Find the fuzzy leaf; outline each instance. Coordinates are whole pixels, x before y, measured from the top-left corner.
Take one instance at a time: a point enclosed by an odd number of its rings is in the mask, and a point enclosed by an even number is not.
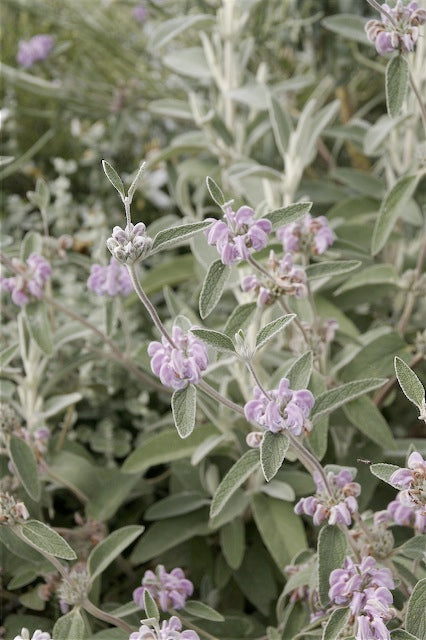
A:
[[[207,177],[206,182],[207,188],[211,197],[216,204],[221,207],[226,203],[225,197],[222,191],[215,181],[211,177]]]
[[[46,401],[45,405],[44,410],[41,415],[45,418],[49,418],[63,411],[68,407],[73,404],[75,404],[81,400],[82,396],[79,392],[73,392],[75,393],[64,394],[52,396]]]
[[[146,164],[145,162],[142,162],[129,188],[128,193],[129,198],[131,201],[138,185],[140,179],[145,168]]]
[[[385,284],[396,284],[397,273],[394,266],[386,264],[377,264],[366,268],[353,275],[335,290],[334,295],[340,295],[341,293],[365,286]]]
[[[171,248],[176,246],[189,239],[197,233],[205,229],[211,225],[211,221],[201,221],[203,222],[198,222],[186,224],[171,228],[161,231],[155,236],[152,247],[152,253]]]
[[[291,366],[286,375],[289,381],[291,389],[295,390],[306,389],[308,386],[313,366],[313,351],[308,351],[297,359]]]
[[[386,69],[386,78],[385,82],[386,92],[386,99],[387,109],[390,117],[394,118],[398,116],[401,110],[407,92],[409,73],[407,60],[403,56],[398,54],[389,60]]]
[[[92,581],[106,569],[121,552],[131,544],[135,539],[141,535],[144,530],[144,526],[130,525],[116,530],[94,547],[89,556],[88,561],[88,568]]]
[[[185,388],[174,392],[171,401],[172,413],[176,428],[181,438],[187,438],[192,432],[195,425],[196,403],[196,387],[189,383]]]
[[[152,618],[159,621],[160,617],[158,607],[151,594],[146,588],[144,591],[144,607],[146,615],[146,618]]]
[[[249,450],[234,464],[224,477],[218,487],[213,498],[210,511],[210,517],[213,518],[220,513],[228,501],[235,492],[259,466],[259,452],[255,450]]]
[[[26,261],[32,253],[42,254],[42,238],[40,234],[34,231],[30,231],[26,233],[20,247],[20,256],[21,260]]]
[[[190,332],[198,337],[208,345],[220,351],[223,351],[235,353],[235,349],[232,340],[226,335],[218,331],[207,329],[202,329],[192,328]]]
[[[52,637],[56,640],[64,640],[79,639],[83,640],[86,636],[86,625],[80,611],[79,607],[75,607],[67,614],[57,619],[53,629],[53,633]]]
[[[216,306],[220,299],[224,290],[226,284],[230,276],[231,271],[229,266],[223,264],[220,259],[211,264],[204,280],[199,301],[199,307],[200,315],[202,319],[206,318],[213,310]]]
[[[293,320],[297,316],[294,314],[288,314],[283,316],[282,316],[277,319],[270,322],[257,333],[256,338],[256,350],[262,347],[274,337]]]
[[[40,209],[45,210],[49,204],[50,198],[50,193],[48,185],[43,178],[39,177],[36,183],[36,193],[38,197],[39,207]]]
[[[368,40],[364,29],[365,21],[362,17],[357,15],[340,13],[340,14],[330,16],[322,20],[321,23],[325,28],[341,36],[362,44],[368,44]]]
[[[148,507],[144,514],[144,519],[149,520],[161,520],[172,517],[189,513],[209,504],[210,500],[205,494],[198,491],[185,491],[181,493],[175,493],[160,500],[158,500]]]
[[[77,556],[73,550],[65,540],[55,531],[40,521],[34,520],[30,520],[22,524],[22,535],[37,548],[56,557],[68,560],[75,560]]]
[[[240,567],[244,557],[245,549],[245,526],[241,518],[235,518],[223,526],[220,530],[219,538],[222,551],[227,563],[232,569],[236,570]]]
[[[341,637],[341,633],[348,621],[350,614],[350,610],[348,606],[343,608],[339,608],[333,611],[327,623],[323,633],[322,640],[336,640]]]
[[[263,217],[270,221],[272,225],[272,231],[280,227],[296,221],[308,213],[312,206],[312,202],[304,202],[287,205],[289,206],[274,210]]]
[[[310,417],[315,421],[321,417],[330,413],[344,404],[382,386],[386,381],[385,379],[375,378],[366,379],[349,382],[338,387],[324,392],[316,398],[315,404]]]
[[[418,637],[413,635],[407,631],[403,629],[397,629],[393,631],[390,633],[391,640],[420,640]]]
[[[269,115],[276,144],[280,154],[284,158],[287,148],[291,132],[293,128],[291,120],[286,111],[282,109],[278,101],[274,96],[270,95],[269,98]]]
[[[229,317],[227,321],[223,332],[232,337],[240,330],[245,328],[249,322],[249,320],[257,307],[256,302],[251,302],[239,306],[235,308]]]
[[[415,373],[402,359],[396,356],[394,360],[394,365],[397,378],[402,390],[408,399],[421,410],[425,399],[425,389]]]
[[[395,444],[392,432],[388,424],[382,414],[371,399],[367,395],[356,399],[344,405],[343,410],[350,422],[372,441],[382,447],[394,448]]]
[[[19,351],[19,343],[16,343],[4,348],[0,353],[0,367],[6,367]]]
[[[344,261],[326,261],[306,266],[306,273],[309,280],[313,280],[326,277],[331,277],[345,274],[358,268],[362,263],[356,260],[350,260]]]
[[[396,471],[401,468],[396,465],[384,463],[377,463],[370,465],[370,471],[377,477],[397,489],[399,488],[398,485],[392,484],[390,480],[391,475]]]
[[[330,586],[329,581],[330,574],[334,569],[341,568],[347,551],[347,542],[344,534],[337,526],[329,525],[325,525],[320,531],[318,541],[318,586],[319,600],[322,607],[325,608],[329,602],[329,598],[328,594]]]
[[[124,201],[125,196],[125,192],[124,185],[120,177],[116,171],[108,161],[102,160],[102,166],[106,176],[110,182],[118,192],[121,196]]]
[[[283,433],[277,433],[275,434],[269,431],[266,431],[261,442],[260,453],[260,458],[262,469],[265,479],[269,482],[276,474],[282,465],[289,446],[289,438]]]
[[[216,622],[224,622],[224,617],[218,612],[204,603],[198,601],[192,600],[188,600],[185,605],[184,610],[192,616]]]
[[[44,354],[51,356],[53,352],[53,345],[51,329],[46,304],[42,301],[37,301],[29,303],[25,306],[24,311],[29,331],[33,339]]]
[[[425,605],[426,599],[426,578],[422,578],[416,585],[409,599],[408,603],[405,626],[407,631],[419,638],[426,638],[426,609]]]
[[[31,447],[22,439],[12,436],[9,443],[9,449],[10,457],[15,469],[17,475],[25,489],[31,498],[36,501],[40,500],[41,488],[38,472],[36,457]]]

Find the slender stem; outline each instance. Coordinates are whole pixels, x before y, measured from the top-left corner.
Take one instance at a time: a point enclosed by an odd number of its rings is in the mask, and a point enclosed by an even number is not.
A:
[[[414,77],[409,69],[409,82],[412,89],[415,95],[420,108],[423,125],[426,137],[426,107],[423,101],[421,93],[415,82]]]
[[[170,613],[180,618],[184,625],[195,631],[203,636],[208,640],[220,640],[215,636],[214,636],[203,629],[199,627],[190,621],[182,615],[180,610],[178,611],[171,609]]]
[[[124,205],[125,209],[126,219],[126,224],[130,231],[131,217],[130,208],[131,202],[128,197],[125,197],[123,200]]]
[[[385,15],[391,23],[393,26],[397,26],[397,24],[393,16],[385,9],[375,0],[367,0],[368,3],[381,14]]]
[[[310,341],[308,336],[301,322],[297,316],[297,314],[294,320],[294,321],[296,325],[301,332],[305,341],[306,345],[308,346],[310,345]],[[280,297],[279,299],[278,297],[278,302],[282,309],[287,313],[291,313],[291,311],[286,304],[282,297]]]
[[[253,267],[264,275],[271,280],[273,280],[273,276],[254,258],[250,255],[249,256],[247,260]]]
[[[426,238],[422,245],[419,253],[415,271],[413,285],[407,296],[405,305],[400,319],[397,326],[398,331],[403,335],[405,332],[415,304],[417,296],[413,289],[422,276],[423,264],[426,258]]]
[[[258,387],[268,400],[271,400],[270,394],[267,392],[260,381],[258,376],[253,366],[253,363],[249,360],[245,360],[245,363],[247,367],[252,375]]]
[[[348,527],[344,524],[340,524],[342,525],[337,525],[344,534],[350,547],[351,548],[354,555],[358,562],[361,560],[360,553],[353,540],[351,536]]]
[[[245,417],[244,411],[242,407],[227,398],[215,389],[209,385],[205,380],[201,380],[199,384],[197,385],[199,389],[214,399],[237,413],[242,416]]]
[[[298,454],[300,460],[313,476],[315,471],[319,474],[324,484],[326,490],[331,497],[332,493],[330,488],[326,474],[321,464],[317,458],[301,443],[297,439],[288,429],[286,433],[293,448]]]
[[[98,619],[106,622],[114,626],[118,627],[122,629],[128,633],[132,633],[135,629],[129,625],[124,621],[114,616],[103,611],[97,607],[91,602],[86,598],[82,603],[82,607],[89,613],[93,616]]]

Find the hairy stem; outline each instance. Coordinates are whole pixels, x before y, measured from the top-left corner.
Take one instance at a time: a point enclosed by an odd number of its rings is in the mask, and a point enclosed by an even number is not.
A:
[[[103,611],[97,607],[91,602],[86,598],[82,603],[82,607],[89,613],[94,617],[105,622],[122,629],[127,633],[132,633],[135,629],[129,625],[124,621],[114,616]]]

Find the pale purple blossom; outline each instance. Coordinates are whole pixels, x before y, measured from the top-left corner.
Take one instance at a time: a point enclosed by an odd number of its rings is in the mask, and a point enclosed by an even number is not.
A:
[[[169,574],[163,565],[157,565],[155,573],[150,570],[146,571],[142,580],[142,586],[138,587],[133,593],[133,600],[142,608],[144,608],[144,594],[146,589],[164,612],[171,608],[177,609],[181,609],[185,607],[187,597],[192,595],[193,591],[193,585],[191,581],[186,578],[183,570],[179,568],[174,568]]]
[[[376,526],[390,524],[394,523],[401,526],[413,527],[418,533],[426,533],[426,509],[424,504],[416,503],[413,499],[412,494],[407,490],[399,492],[394,500],[389,503],[386,510],[381,511],[374,513],[374,522]]]
[[[240,207],[235,213],[230,206],[227,206],[222,220],[211,219],[213,223],[205,233],[207,238],[208,244],[215,245],[220,254],[223,264],[227,265],[231,265],[241,260],[247,260],[252,251],[258,251],[267,246],[268,240],[268,235],[272,228],[271,222],[266,219],[254,219],[255,214],[252,208],[245,206]]]
[[[390,482],[401,487],[402,488],[407,489],[414,485],[422,483],[426,478],[426,462],[420,453],[415,451],[410,454],[407,463],[408,468],[403,468],[399,469],[392,474],[390,478]]]
[[[148,255],[152,246],[152,239],[146,235],[146,227],[144,223],[140,222],[135,225],[128,223],[124,229],[118,226],[114,227],[110,238],[108,238],[106,244],[112,255],[118,262],[125,264],[131,265]]]
[[[127,296],[132,292],[133,288],[132,282],[128,271],[126,267],[113,258],[111,258],[109,265],[92,264],[90,275],[87,281],[87,288],[100,296],[107,296],[111,297],[120,296]]]
[[[195,631],[189,630],[182,631],[182,624],[177,616],[173,616],[167,621],[163,621],[161,627],[153,628],[153,626],[144,624],[139,628],[139,631],[133,633],[129,636],[129,640],[200,640],[199,636]]]
[[[149,11],[147,7],[143,4],[141,4],[134,7],[133,11],[133,15],[135,19],[139,22],[143,22],[147,19],[149,15]]]
[[[378,53],[381,55],[395,51],[399,51],[405,53],[413,51],[419,36],[419,26],[426,22],[426,10],[419,7],[417,2],[411,2],[405,6],[402,1],[398,0],[394,8],[385,2],[382,6],[383,11],[380,16],[380,20],[373,19],[368,21],[365,26],[365,30],[368,38],[375,46]]]
[[[48,57],[53,47],[53,39],[50,35],[44,34],[37,34],[28,41],[20,40],[18,44],[17,62],[26,69],[38,62],[43,61]]]
[[[303,514],[308,515],[313,517],[313,523],[318,526],[326,519],[330,525],[339,524],[351,525],[352,519],[352,514],[358,512],[358,504],[356,499],[359,495],[361,491],[360,485],[352,480],[351,472],[347,469],[343,469],[336,473],[331,472],[326,473],[328,487],[330,492],[326,489],[322,476],[316,472],[314,478],[317,489],[316,493],[312,496],[301,498],[295,506],[295,513],[299,515]]]
[[[304,268],[299,266],[294,265],[291,254],[287,253],[281,260],[277,259],[275,253],[271,251],[266,267],[270,274],[269,278],[262,274],[250,275],[246,276],[242,279],[241,286],[243,291],[254,291],[257,297],[257,306],[261,308],[272,303],[282,295],[288,295],[300,298],[306,297],[307,293],[306,280],[307,280]]]
[[[208,358],[207,349],[204,343],[189,331],[186,332],[176,325],[172,328],[172,336],[173,346],[163,335],[161,342],[155,341],[149,344],[148,353],[151,358],[151,368],[154,374],[158,376],[163,384],[176,390],[184,388],[189,383],[196,384],[200,383],[202,372],[208,367]]]
[[[302,219],[279,228],[276,235],[283,245],[284,251],[289,252],[304,252],[314,255],[322,255],[332,245],[335,239],[335,235],[329,225],[327,218],[324,216],[320,216],[313,218],[310,214],[306,214]]]
[[[253,422],[274,433],[282,432],[288,429],[296,436],[301,435],[304,429],[308,431],[312,428],[308,418],[314,404],[314,398],[311,392],[305,389],[294,391],[290,389],[288,379],[282,378],[277,389],[267,391],[267,395],[256,385],[253,392],[254,398],[246,403],[244,407],[245,416],[248,421]]]
[[[50,633],[39,630],[34,631],[33,635],[30,638],[30,634],[27,628],[22,628],[20,635],[15,636],[14,640],[51,640]]]
[[[23,306],[32,301],[41,299],[42,297],[45,284],[50,278],[52,271],[50,264],[44,257],[36,253],[32,253],[25,263],[16,258],[12,258],[12,264],[16,271],[16,275],[6,278],[0,275],[0,290],[8,291],[11,295],[13,302],[19,306]]]

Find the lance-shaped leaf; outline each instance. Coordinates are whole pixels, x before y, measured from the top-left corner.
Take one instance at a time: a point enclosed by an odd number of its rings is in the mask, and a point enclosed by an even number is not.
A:
[[[20,257],[22,261],[26,261],[33,252],[42,254],[42,238],[40,234],[34,231],[30,231],[26,233],[20,247]]]
[[[312,202],[304,202],[287,205],[289,206],[274,210],[263,217],[270,221],[272,225],[272,231],[280,227],[296,221],[308,213],[312,206]]]
[[[125,196],[125,192],[124,185],[121,179],[116,171],[108,161],[102,160],[102,166],[106,176],[110,182],[118,192],[124,201]]]
[[[0,351],[0,367],[4,367],[8,365],[11,360],[15,357],[19,350],[19,343],[15,343],[6,347]]]
[[[343,410],[350,422],[375,443],[382,447],[394,448],[395,444],[392,432],[387,422],[373,401],[368,396],[362,396],[344,405]]]
[[[291,389],[298,390],[307,388],[311,376],[313,365],[313,351],[308,351],[298,358],[291,366],[286,375],[289,381]]]
[[[231,314],[228,319],[225,326],[224,331],[226,334],[232,337],[240,330],[245,328],[248,324],[250,319],[257,307],[256,302],[250,302],[236,307]]]
[[[221,208],[225,203],[225,197],[222,191],[215,181],[211,177],[207,177],[206,182],[207,188],[211,197],[216,204]]]
[[[141,535],[144,530],[144,526],[130,525],[121,528],[113,532],[106,538],[96,545],[89,556],[87,565],[92,581],[106,569],[121,553],[125,549],[137,538]]]
[[[376,264],[360,271],[350,277],[341,285],[335,290],[334,295],[338,295],[344,292],[365,286],[378,285],[392,285],[396,284],[397,274],[394,266],[386,264]]]
[[[38,549],[56,557],[68,560],[75,560],[77,556],[73,550],[65,540],[55,531],[40,521],[34,520],[30,520],[22,524],[22,535]]]
[[[202,319],[206,318],[213,310],[216,306],[220,299],[230,275],[231,271],[230,267],[222,263],[221,260],[217,260],[210,265],[203,283],[199,301],[199,306],[200,314]]]
[[[235,348],[231,339],[226,335],[218,331],[207,329],[202,329],[192,328],[191,332],[202,340],[203,342],[217,350],[235,353]]]
[[[79,392],[74,392],[72,393],[52,396],[46,401],[45,405],[44,410],[41,415],[45,418],[49,418],[59,413],[64,410],[71,405],[75,404],[81,400],[82,396]]]
[[[185,491],[181,493],[175,493],[162,499],[156,501],[144,512],[144,520],[161,520],[193,512],[203,506],[210,504],[210,499],[206,494],[199,491]]]
[[[22,439],[12,436],[9,443],[9,453],[14,469],[24,488],[32,499],[36,501],[40,500],[41,488],[38,472],[36,457],[31,447]]]
[[[402,359],[396,356],[394,360],[394,365],[397,378],[402,390],[408,399],[421,410],[425,401],[425,392],[424,387],[415,373]]]
[[[144,607],[146,615],[146,618],[150,618],[159,621],[160,617],[158,607],[151,594],[146,588],[144,591]]]
[[[241,566],[245,552],[245,525],[242,519],[238,518],[234,518],[220,529],[219,536],[221,549],[227,563],[232,569],[237,570]]]
[[[275,96],[269,95],[268,103],[269,109],[269,114],[275,141],[278,149],[282,158],[285,156],[287,149],[291,133],[293,130],[292,122],[286,111],[282,108]]]
[[[134,194],[146,165],[146,162],[142,162],[129,188],[128,192],[128,196],[131,201],[132,199]]]
[[[421,639],[413,635],[407,631],[403,629],[397,629],[393,631],[390,633],[391,640],[419,640]]]
[[[331,572],[335,569],[342,568],[347,549],[347,542],[344,534],[337,526],[329,525],[325,525],[320,532],[318,540],[318,590],[320,605],[325,608],[329,601],[328,593],[330,588],[329,579]]]
[[[310,417],[315,421],[324,416],[332,412],[344,404],[369,392],[382,386],[386,381],[386,379],[376,378],[368,378],[349,382],[338,387],[324,392],[316,398],[315,404]]]
[[[404,56],[398,54],[389,60],[386,69],[386,77],[385,81],[386,93],[386,99],[387,109],[390,117],[394,118],[398,116],[401,110],[407,92],[409,75],[408,63]]]
[[[218,612],[212,608],[202,602],[197,601],[193,600],[188,600],[185,605],[184,610],[191,615],[200,618],[217,622],[224,622],[224,617]]]
[[[69,613],[57,619],[53,629],[53,637],[57,640],[61,640],[82,639],[86,637],[86,625],[78,607],[74,607]]]
[[[256,338],[256,350],[262,347],[274,337],[293,320],[297,316],[294,314],[288,314],[283,316],[282,316],[277,319],[270,322],[257,333]]]
[[[375,476],[394,487],[394,488],[399,489],[399,486],[390,482],[390,478],[394,472],[398,471],[401,468],[396,465],[384,463],[376,463],[371,465],[370,466],[370,470]]]
[[[408,603],[405,626],[407,631],[418,638],[426,638],[426,609],[425,605],[426,599],[426,578],[422,578],[416,585],[409,599]]]
[[[155,236],[152,247],[152,253],[179,245],[179,244],[188,240],[193,236],[211,225],[211,221],[203,221],[201,222],[191,223],[167,229],[161,231]]]
[[[218,487],[212,501],[210,512],[210,517],[213,518],[218,515],[235,492],[259,466],[259,452],[255,450],[249,450],[234,464],[224,477]]]
[[[309,280],[313,280],[322,278],[342,275],[357,269],[362,263],[356,260],[349,260],[345,261],[326,261],[306,266],[306,273]]]
[[[171,402],[172,412],[176,428],[181,438],[186,438],[191,434],[194,429],[195,424],[196,406],[196,387],[189,383],[185,388],[175,391],[173,394]]]
[[[289,440],[286,434],[282,433],[273,433],[270,431],[266,431],[262,439],[260,450],[260,458],[262,469],[265,479],[269,482],[276,474],[281,467],[289,446]]]
[[[29,331],[31,336],[43,353],[49,356],[53,354],[53,345],[51,329],[48,315],[46,305],[43,301],[36,301],[30,303],[25,306],[24,311]]]
[[[341,633],[346,625],[349,619],[350,613],[351,613],[349,607],[342,607],[344,608],[339,608],[333,611],[327,623],[322,636],[322,640],[336,640],[341,637]]]

